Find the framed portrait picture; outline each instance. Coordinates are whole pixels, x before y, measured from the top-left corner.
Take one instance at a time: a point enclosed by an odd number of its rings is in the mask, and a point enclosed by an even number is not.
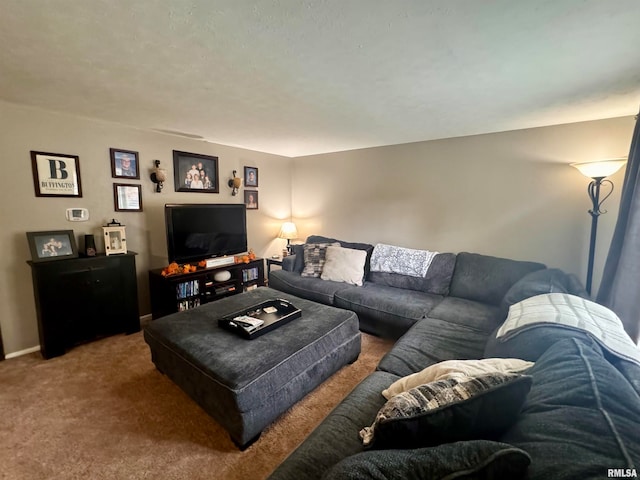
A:
[[[258,168],[245,166],[244,168],[244,172],[245,186],[250,187],[258,187]]]
[[[143,211],[142,202],[141,185],[123,184],[114,184],[114,197],[115,209],[116,211],[139,212]]]
[[[184,192],[215,193],[219,193],[218,157],[200,154],[191,153],[173,150],[174,168],[174,181],[175,191]]]
[[[247,209],[258,209],[258,191],[252,190],[244,190],[244,196],[245,204]]]
[[[112,178],[121,178],[140,179],[139,161],[138,152],[134,151],[110,148]]]
[[[67,258],[78,258],[78,253],[74,235],[72,230],[59,230],[57,231],[48,231],[26,232],[32,259],[33,262],[41,262]]]
[[[79,156],[31,151],[32,169],[36,197],[82,197],[82,192],[80,175],[79,160]]]

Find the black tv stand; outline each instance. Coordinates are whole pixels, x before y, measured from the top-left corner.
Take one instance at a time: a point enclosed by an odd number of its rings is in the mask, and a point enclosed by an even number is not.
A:
[[[180,311],[185,310],[229,296],[244,292],[265,285],[265,276],[264,261],[261,257],[247,263],[240,263],[205,269],[199,269],[195,272],[162,277],[162,269],[154,269],[149,271],[150,294],[151,300],[152,318],[156,319]],[[231,274],[228,280],[219,281],[214,278],[216,274],[227,270]]]

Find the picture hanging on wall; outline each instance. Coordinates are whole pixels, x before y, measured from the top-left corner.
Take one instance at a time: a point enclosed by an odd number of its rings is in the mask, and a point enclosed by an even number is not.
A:
[[[139,212],[143,211],[142,202],[141,185],[129,184],[114,184],[114,196],[115,210],[118,211]]]
[[[258,187],[258,168],[245,166],[244,168],[245,186],[250,187]]]
[[[36,197],[82,197],[82,192],[80,175],[79,160],[79,156],[31,151],[32,169]]]
[[[245,190],[244,192],[244,196],[245,204],[247,209],[258,209],[258,191],[254,190]]]
[[[177,151],[173,150],[174,166],[174,186],[176,192],[218,193],[219,193],[218,157],[200,154]]]
[[[56,231],[26,232],[32,259],[33,262],[39,262],[48,261],[66,258],[78,258],[78,253],[74,235],[72,230],[60,230]]]
[[[138,152],[134,151],[110,148],[111,165],[112,175],[113,178],[123,178],[140,179],[139,164]]]

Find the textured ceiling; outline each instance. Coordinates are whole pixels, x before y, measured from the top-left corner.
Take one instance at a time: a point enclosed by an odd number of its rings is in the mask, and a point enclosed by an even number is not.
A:
[[[597,119],[636,114],[640,100],[640,0],[396,0],[138,0],[0,0],[0,98],[7,101],[111,121],[143,129],[180,132],[218,143],[289,156],[296,156]]]

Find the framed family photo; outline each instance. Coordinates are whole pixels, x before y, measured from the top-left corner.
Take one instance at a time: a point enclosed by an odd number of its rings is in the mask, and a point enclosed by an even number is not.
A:
[[[174,166],[174,183],[175,191],[184,192],[215,193],[219,193],[218,157],[200,154],[177,151],[173,150]]]
[[[250,187],[258,187],[258,168],[245,166],[244,169],[244,176],[245,186]]]
[[[252,190],[245,190],[244,193],[244,198],[245,204],[247,209],[258,209],[258,191]]]
[[[141,185],[129,184],[114,184],[114,196],[115,210],[118,211],[139,212],[143,211],[142,204],[142,200]]]
[[[82,197],[82,191],[80,175],[79,157],[74,155],[69,155],[31,151],[32,169],[35,192],[36,197]]]
[[[138,152],[134,151],[110,148],[112,178],[121,178],[140,179],[139,162]]]
[[[60,230],[56,231],[26,232],[32,259],[33,262],[41,262],[67,258],[78,258],[78,253],[74,235],[72,230]]]

